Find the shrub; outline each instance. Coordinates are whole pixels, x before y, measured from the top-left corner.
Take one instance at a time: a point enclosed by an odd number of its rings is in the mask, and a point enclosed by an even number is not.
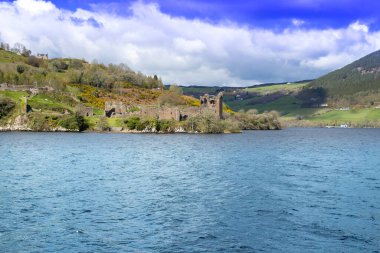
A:
[[[226,125],[227,124],[223,121],[219,119],[214,115],[210,114],[202,114],[204,115],[199,115],[195,117],[193,117],[187,120],[183,125],[186,131],[194,131],[204,133],[223,133],[225,129]]]
[[[54,60],[52,64],[54,68],[55,71],[59,72],[63,72],[68,69],[68,65],[65,61],[61,60]]]
[[[150,122],[148,120],[144,120],[142,121],[138,121],[136,124],[135,129],[139,131],[143,131],[144,130],[149,126],[150,126]]]
[[[134,117],[131,117],[125,120],[124,122],[127,126],[128,129],[132,130],[136,129],[136,127],[139,123],[140,122],[140,118],[136,116],[132,116]]]
[[[97,122],[97,126],[100,130],[104,131],[108,131],[110,130],[110,126],[109,125],[106,117],[101,117],[99,121]]]
[[[15,107],[15,103],[9,99],[0,97],[0,119],[8,115]]]
[[[84,131],[85,130],[89,127],[87,122],[85,121],[84,117],[76,113],[76,114],[71,116],[65,117],[58,122],[59,125],[67,129],[72,130]]]
[[[76,59],[71,59],[71,61],[69,63],[69,67],[75,69],[83,69],[85,61]]]
[[[266,112],[262,114],[245,113],[241,112],[240,112],[233,116],[233,119],[239,122],[239,127],[243,130],[274,130],[281,129],[281,125],[278,119],[279,116],[277,112],[273,111],[271,112]]]
[[[223,133],[224,131],[224,127],[222,121],[218,119],[213,115],[202,115],[201,122],[200,120],[199,128],[200,132],[205,133]]]
[[[29,56],[27,62],[27,64],[35,67],[40,67],[42,64],[43,60],[38,58],[34,56]]]
[[[17,65],[16,70],[19,74],[20,74],[24,73],[26,69],[25,66],[21,65]]]
[[[161,120],[157,122],[156,130],[159,132],[167,133],[171,133],[174,132],[176,126],[176,122],[173,120]]]
[[[161,96],[159,100],[160,104],[160,105],[164,105],[175,106],[182,105],[186,104],[186,100],[179,94],[175,92],[166,92]]]

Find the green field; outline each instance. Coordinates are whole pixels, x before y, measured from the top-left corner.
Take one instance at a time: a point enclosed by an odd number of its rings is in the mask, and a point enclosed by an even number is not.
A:
[[[246,88],[241,91],[246,92],[253,92],[258,93],[262,95],[278,92],[287,92],[285,93],[293,92],[297,91],[308,84],[308,82],[304,82],[300,83],[293,83],[279,84],[267,86],[262,86]]]
[[[45,110],[59,112],[64,112],[65,110],[72,111],[73,111],[73,108],[52,98],[51,97],[44,94],[40,94],[35,96],[34,96],[28,100],[28,105],[38,110]]]
[[[380,123],[380,109],[370,108],[364,108],[354,109],[346,111],[336,110],[332,108],[306,108],[302,107],[302,102],[294,96],[302,87],[306,86],[307,82],[302,83],[280,84],[268,86],[253,87],[244,89],[241,91],[258,94],[255,96],[249,96],[248,98],[241,100],[235,100],[225,101],[234,111],[243,110],[256,109],[260,113],[267,111],[277,111],[281,115],[281,119],[286,122],[293,121],[297,125],[331,125],[348,124],[354,126],[378,126]],[[264,97],[279,92],[286,95],[267,103],[257,103],[257,99],[260,97]]]
[[[336,110],[332,110],[317,116],[308,118],[309,120],[314,121],[332,121],[347,122],[351,122],[355,123],[369,121],[380,121],[380,109],[354,109],[356,110],[342,111]]]
[[[256,109],[259,113],[267,111],[274,111],[272,110],[278,111],[281,115],[294,116],[300,115],[305,116],[315,113],[319,109],[313,108],[302,108],[299,100],[292,96],[286,95],[274,101],[268,103],[262,104],[254,104],[253,102],[255,98],[244,100],[240,100],[230,101],[226,103],[235,111],[243,110]]]
[[[28,93],[24,91],[0,91],[0,96],[8,97],[9,98],[15,102],[19,102],[20,101],[22,97],[24,97],[28,96]]]

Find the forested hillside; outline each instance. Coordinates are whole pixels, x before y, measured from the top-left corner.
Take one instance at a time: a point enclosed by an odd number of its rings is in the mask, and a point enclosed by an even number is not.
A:
[[[310,87],[320,87],[325,89],[329,97],[334,98],[344,98],[344,97],[353,99],[357,98],[359,100],[358,96],[367,96],[374,93],[377,94],[380,88],[380,51],[376,51],[342,68],[332,72],[315,80],[310,83]]]

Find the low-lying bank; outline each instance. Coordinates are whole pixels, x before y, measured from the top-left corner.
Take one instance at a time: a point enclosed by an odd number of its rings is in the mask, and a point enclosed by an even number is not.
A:
[[[280,119],[281,123],[282,126],[286,128],[293,127],[301,127],[306,128],[311,127],[342,127],[347,128],[345,127],[352,128],[380,128],[380,122],[378,121],[362,121],[358,122],[352,121],[332,120],[328,121],[324,121],[302,120],[286,120]]]
[[[134,116],[127,118],[109,118],[96,116],[90,117],[84,117],[77,114],[71,115],[63,115],[35,112],[23,114],[16,114],[0,121],[0,131],[26,131],[49,132],[80,132],[84,131],[91,132],[112,132],[135,133],[231,133],[239,133],[243,130],[276,130],[281,129],[281,125],[277,118],[277,113],[271,112],[262,114],[248,113],[231,113],[221,120],[211,114],[204,114],[189,118],[183,121],[169,120],[161,120],[157,118],[148,117],[142,118]]]

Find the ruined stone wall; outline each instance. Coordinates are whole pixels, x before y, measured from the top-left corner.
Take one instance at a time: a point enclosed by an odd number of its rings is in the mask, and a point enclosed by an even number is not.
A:
[[[223,93],[221,92],[216,96],[211,96],[207,94],[204,94],[206,95],[200,97],[201,110],[201,114],[203,111],[204,113],[206,112],[215,114],[219,119],[223,119]]]
[[[110,117],[118,117],[125,116],[127,109],[126,105],[119,101],[106,101],[105,104],[105,116]]]
[[[220,118],[218,119],[223,119],[223,94],[224,93],[220,92],[217,97],[216,110],[217,108],[217,116]]]
[[[187,119],[187,118],[196,116],[200,114],[201,112],[200,108],[196,107],[179,108],[163,107],[141,107],[139,111],[131,112],[127,112],[125,115],[126,117],[137,116],[142,118],[147,117],[157,118],[161,120],[174,120],[179,121]]]
[[[76,111],[80,114],[79,115],[87,117],[90,117],[94,115],[94,111],[92,107],[86,107],[83,105],[79,105],[76,107]]]
[[[36,95],[41,92],[49,91],[53,91],[54,90],[53,88],[48,86],[42,87],[35,87],[32,85],[11,85],[6,83],[2,83],[1,85],[0,83],[0,91],[27,91],[31,93],[32,95]]]
[[[138,111],[132,112],[128,112],[127,111],[126,116],[131,117],[129,116],[149,117],[158,118],[162,120],[175,120],[179,121],[180,119],[180,112],[178,108],[174,108],[162,107],[161,108],[155,107],[143,107]]]
[[[25,91],[29,90],[34,87],[31,85],[11,85],[6,83],[2,83],[1,85],[0,83],[0,90],[3,91]]]
[[[210,96],[206,94],[205,96],[201,96],[201,107],[186,107],[182,108],[172,107],[165,107],[147,106],[139,107],[139,111],[129,111],[126,105],[121,102],[117,102],[107,101],[105,104],[105,116],[110,117],[128,117],[137,116],[143,118],[149,117],[156,118],[163,120],[174,120],[178,121],[185,120],[191,117],[194,117],[203,113],[211,113],[215,115],[221,119],[223,118],[223,94],[219,92],[218,96]]]

